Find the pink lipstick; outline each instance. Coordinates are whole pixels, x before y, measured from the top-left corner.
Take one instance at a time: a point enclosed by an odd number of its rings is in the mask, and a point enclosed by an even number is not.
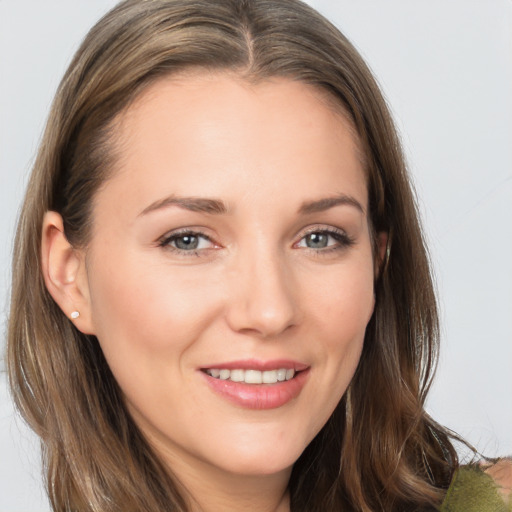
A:
[[[242,360],[215,364],[200,369],[210,389],[224,398],[244,408],[257,409],[271,409],[281,407],[295,398],[299,395],[307,380],[309,373],[309,366],[295,361],[285,360],[260,361],[254,360]]]

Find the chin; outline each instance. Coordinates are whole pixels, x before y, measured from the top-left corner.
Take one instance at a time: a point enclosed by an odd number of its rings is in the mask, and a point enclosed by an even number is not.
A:
[[[266,475],[270,475],[290,470],[305,448],[303,444],[293,446],[279,441],[267,442],[264,443],[255,441],[251,443],[247,442],[242,443],[240,442],[225,452],[229,455],[223,457],[222,464],[217,463],[218,466],[222,465],[226,471],[230,473],[249,476]]]
[[[225,471],[233,474],[247,476],[258,476],[273,475],[290,470],[300,455],[300,452],[297,457],[284,457],[280,458],[265,456],[259,455],[249,459],[242,459],[225,461]]]

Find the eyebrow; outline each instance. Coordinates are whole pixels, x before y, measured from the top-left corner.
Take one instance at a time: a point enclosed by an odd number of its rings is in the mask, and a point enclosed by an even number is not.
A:
[[[228,214],[228,208],[222,200],[210,198],[188,197],[180,197],[172,195],[165,198],[155,201],[143,210],[138,216],[142,216],[154,211],[171,206],[175,206],[190,211],[217,215]],[[299,208],[298,213],[304,215],[322,212],[337,206],[348,205],[354,207],[362,213],[366,213],[360,202],[353,197],[345,194],[340,194],[335,196],[304,202]]]
[[[143,210],[138,216],[142,216],[154,211],[171,206],[176,206],[191,211],[218,215],[227,213],[228,209],[223,201],[216,199],[192,197],[179,197],[172,195],[171,196],[155,201]]]
[[[354,207],[362,213],[365,214],[365,210],[359,201],[357,201],[354,197],[344,194],[340,194],[335,196],[304,202],[299,209],[299,214],[309,214],[322,212],[337,206],[346,205]]]

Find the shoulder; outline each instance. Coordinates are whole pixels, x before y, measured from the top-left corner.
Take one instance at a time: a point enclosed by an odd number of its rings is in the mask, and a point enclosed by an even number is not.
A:
[[[503,458],[494,464],[483,467],[485,473],[491,477],[496,484],[499,491],[504,498],[509,501],[512,501],[512,458]]]
[[[462,466],[457,469],[440,510],[442,512],[512,512],[512,459],[501,459],[492,464],[481,464]]]

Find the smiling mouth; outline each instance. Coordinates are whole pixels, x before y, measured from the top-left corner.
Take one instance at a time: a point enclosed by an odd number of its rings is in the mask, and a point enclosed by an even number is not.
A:
[[[289,381],[294,378],[296,374],[301,373],[292,369],[282,368],[274,370],[267,370],[263,371],[251,369],[212,369],[214,368],[201,370],[211,377],[220,380],[251,384],[276,384],[282,382]]]
[[[307,382],[311,367],[300,362],[284,360],[278,361],[269,361],[246,360],[224,363],[218,363],[209,367],[199,368],[204,376],[207,384],[212,391],[239,407],[256,410],[275,409],[291,402],[298,397]]]

